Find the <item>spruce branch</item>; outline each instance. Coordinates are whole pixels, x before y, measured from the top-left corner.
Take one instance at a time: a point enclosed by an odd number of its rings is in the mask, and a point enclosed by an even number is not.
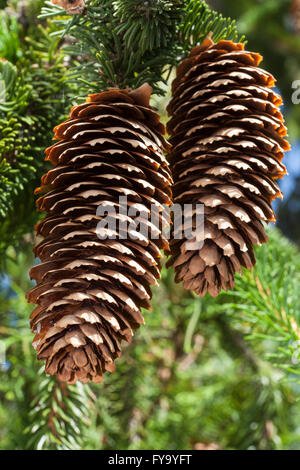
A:
[[[45,147],[49,145],[53,128],[59,118],[63,116],[65,111],[64,106],[68,96],[63,96],[62,91],[68,89],[62,55],[55,51],[57,40],[49,37],[49,32],[40,25],[35,32],[35,38],[27,39],[20,58],[13,64],[4,57],[0,63],[0,192],[0,219],[1,223],[0,236],[0,251],[1,269],[3,269],[3,254],[8,245],[18,242],[24,233],[30,231],[35,218],[33,190],[38,184],[44,164],[43,152]]]
[[[0,12],[0,25],[1,29],[0,42],[0,57],[4,57],[8,60],[15,62],[19,58],[21,54],[20,32],[19,25],[17,19],[13,16],[9,16],[5,10]]]
[[[143,54],[148,51],[166,49],[176,41],[177,25],[183,15],[183,2],[178,1],[152,0],[145,1],[135,0],[117,0],[113,2],[115,9],[114,16],[119,19],[119,24],[116,29],[116,33],[123,36],[125,47],[129,50],[138,43],[139,45],[139,53]]]
[[[165,69],[176,63],[176,55],[174,51],[177,24],[180,18],[181,9],[178,1],[170,2],[137,2],[136,0],[124,2],[117,2],[90,0],[87,4],[83,14],[70,17],[60,8],[48,2],[42,12],[41,18],[52,18],[57,30],[54,34],[63,39],[68,35],[74,44],[64,46],[64,53],[74,58],[72,74],[74,79],[82,85],[86,92],[93,92],[113,87],[129,88],[135,88],[148,81],[157,92],[161,92],[158,83],[163,80]]]
[[[147,81],[158,95],[164,95],[166,91],[164,86],[167,82],[170,72],[190,50],[192,46],[201,43],[208,33],[212,31],[214,39],[235,39],[239,37],[234,21],[211,10],[203,0],[185,2],[177,0],[170,1],[156,0],[139,1],[135,0],[117,0],[112,2],[107,0],[89,0],[83,14],[70,16],[61,8],[47,1],[40,18],[50,18],[57,29],[53,34],[62,39],[68,38],[71,44],[63,47],[64,53],[72,57],[71,76],[80,86],[82,93],[95,92],[113,87],[126,88],[136,88]]]
[[[33,424],[24,431],[29,435],[27,446],[28,449],[44,450],[79,450],[83,447],[84,437],[83,428],[89,425],[89,419],[91,407],[93,401],[91,391],[87,385],[79,384],[72,386],[67,386],[51,376],[45,376],[42,370],[39,374],[40,381],[37,392],[37,397],[32,401],[30,416]]]
[[[211,10],[204,0],[188,0],[185,4],[185,14],[182,23],[179,28],[182,46],[185,53],[189,52],[191,48],[202,43],[206,36],[210,34],[214,42],[224,39],[245,43],[245,36],[241,36],[238,31],[235,20],[224,17],[221,13]]]

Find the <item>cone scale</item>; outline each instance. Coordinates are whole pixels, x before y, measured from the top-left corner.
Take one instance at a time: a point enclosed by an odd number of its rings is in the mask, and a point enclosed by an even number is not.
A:
[[[174,184],[173,188],[174,202],[183,206],[190,203],[204,205],[204,242],[201,249],[191,250],[187,248],[188,239],[171,240],[171,257],[167,264],[175,267],[177,283],[183,281],[184,288],[192,290],[202,297],[208,292],[215,297],[222,290],[233,289],[235,272],[241,273],[241,267],[251,269],[255,263],[253,246],[268,241],[263,223],[274,222],[276,218],[271,206],[272,199],[283,196],[275,180],[282,177],[287,171],[281,162],[285,151],[289,150],[289,144],[284,138],[287,134],[279,107],[282,103],[281,97],[271,90],[275,83],[272,75],[258,67],[262,57],[258,54],[245,51],[243,44],[223,40],[215,43],[208,37],[201,46],[193,49],[189,57],[179,65],[176,77],[172,85],[172,98],[167,110],[171,118],[167,126],[172,146],[169,158]],[[197,210],[193,209],[193,224]]]
[[[68,120],[54,129],[57,142],[46,150],[46,157],[54,166],[42,179],[42,185],[37,191],[41,196],[37,201],[38,210],[46,212],[46,216],[35,228],[40,241],[33,251],[42,263],[31,269],[31,277],[38,283],[27,295],[28,301],[38,304],[31,316],[31,326],[35,336],[33,343],[38,359],[46,361],[45,369],[48,374],[56,374],[59,380],[72,384],[79,380],[83,382],[100,382],[105,371],[113,371],[115,367],[114,360],[121,355],[121,341],[130,341],[134,330],[144,323],[140,308],[150,309],[151,290],[149,286],[156,284],[160,274],[160,249],[168,249],[168,241],[160,232],[155,240],[135,233],[135,237],[119,238],[117,233],[112,237],[112,230],[108,228],[108,238],[100,240],[97,234],[97,224],[104,218],[95,214],[98,206],[102,205],[116,208],[116,218],[129,223],[134,219],[119,215],[119,196],[127,197],[129,207],[150,213],[152,208],[171,204],[170,173],[164,153],[168,146],[164,138],[165,129],[149,103],[151,88],[146,84],[136,90],[130,91],[116,89],[90,96],[86,103],[73,107]],[[144,225],[149,224],[145,218]]]

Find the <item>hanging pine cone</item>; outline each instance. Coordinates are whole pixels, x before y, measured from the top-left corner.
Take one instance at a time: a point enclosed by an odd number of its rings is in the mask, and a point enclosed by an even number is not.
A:
[[[159,116],[149,105],[151,88],[147,84],[131,92],[116,89],[90,96],[86,103],[73,107],[68,120],[55,128],[55,139],[61,140],[46,150],[47,159],[55,165],[42,179],[42,185],[37,192],[44,193],[37,201],[38,210],[46,211],[46,217],[36,227],[37,235],[43,238],[33,251],[43,262],[31,269],[31,276],[38,284],[26,295],[29,301],[38,304],[31,316],[31,326],[36,335],[33,343],[38,359],[46,360],[46,373],[57,374],[59,380],[74,383],[78,380],[100,382],[104,371],[114,371],[114,360],[121,355],[121,340],[130,341],[134,330],[144,322],[141,312],[141,307],[150,309],[151,285],[156,284],[160,274],[160,249],[168,249],[168,241],[159,230],[156,240],[152,240],[132,229],[134,217],[122,216],[117,209],[115,218],[131,223],[131,232],[126,239],[118,233],[116,239],[112,239],[113,231],[107,228],[108,239],[99,239],[96,226],[104,217],[95,215],[98,206],[119,208],[119,196],[127,197],[128,206],[149,214],[153,205],[161,210],[164,204],[171,205],[170,174],[163,152],[168,147],[164,138],[165,128],[159,121]],[[150,225],[145,218],[141,220],[144,226]]]
[[[176,282],[184,281],[184,288],[194,290],[199,296],[204,296],[208,290],[212,296],[217,296],[221,289],[234,288],[234,275],[236,271],[241,273],[241,266],[251,269],[255,263],[253,245],[268,241],[262,222],[275,222],[275,215],[271,207],[271,201],[282,194],[274,180],[283,176],[287,172],[281,161],[289,145],[284,138],[287,134],[279,108],[282,98],[269,89],[276,83],[271,75],[258,67],[262,57],[258,54],[245,51],[243,44],[223,40],[215,43],[208,37],[201,47],[194,48],[187,59],[180,64],[172,86],[173,96],[168,108],[171,118],[167,127],[173,147],[169,157],[169,161],[174,182],[174,203],[182,204],[204,204],[204,243],[201,249],[190,250],[187,244],[197,240],[172,240],[171,245],[171,257],[167,265],[176,267]],[[195,228],[195,208],[193,208],[193,227]]]

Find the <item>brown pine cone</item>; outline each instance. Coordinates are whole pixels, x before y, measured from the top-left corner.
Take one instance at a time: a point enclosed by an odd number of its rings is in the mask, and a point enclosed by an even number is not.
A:
[[[262,222],[275,222],[275,215],[271,207],[271,200],[283,196],[275,181],[287,172],[281,161],[285,151],[291,148],[284,138],[287,134],[279,108],[282,98],[269,89],[276,83],[271,75],[258,67],[262,57],[258,54],[245,51],[243,44],[223,40],[215,43],[208,37],[201,47],[194,48],[187,59],[180,64],[172,87],[173,95],[167,111],[171,117],[167,127],[173,149],[168,157],[174,181],[174,203],[181,204],[204,204],[204,245],[192,251],[187,244],[197,240],[175,239],[171,242],[171,257],[167,265],[175,266],[177,282],[183,281],[184,288],[193,290],[202,297],[208,292],[216,297],[222,289],[234,288],[234,276],[236,271],[241,273],[241,266],[251,269],[255,263],[253,245],[268,241]],[[194,229],[196,208],[193,206],[193,225]]]
[[[129,207],[149,214],[153,205],[159,208],[161,226],[163,204],[171,205],[170,174],[163,152],[169,147],[164,138],[165,128],[159,121],[159,115],[148,105],[152,87],[146,84],[131,92],[117,89],[90,96],[86,103],[73,107],[68,120],[55,128],[55,139],[61,139],[46,151],[47,159],[55,165],[42,179],[42,185],[37,192],[46,193],[37,200],[38,210],[46,211],[47,215],[36,227],[37,235],[43,238],[33,251],[43,262],[31,269],[31,276],[38,284],[26,295],[29,301],[38,304],[31,316],[31,326],[36,335],[33,343],[38,359],[45,360],[47,374],[57,374],[59,380],[74,383],[78,380],[100,382],[105,371],[114,371],[114,360],[121,355],[121,340],[130,341],[134,330],[144,322],[140,307],[150,309],[151,285],[156,284],[160,274],[160,249],[168,249],[168,241],[158,229],[157,239],[153,240],[134,230],[133,224],[136,217],[122,216],[119,211],[119,196],[127,197]],[[116,226],[119,219],[128,222],[128,239],[118,231],[116,239],[112,239],[113,230],[101,228],[101,234],[108,234],[109,238],[100,240],[97,234],[97,224],[104,220],[103,215],[97,216],[95,211],[99,205],[116,208]],[[141,216],[141,224],[149,228],[150,222]]]

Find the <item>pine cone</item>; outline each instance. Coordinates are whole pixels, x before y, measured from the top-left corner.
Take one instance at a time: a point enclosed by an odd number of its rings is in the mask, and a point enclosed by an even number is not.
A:
[[[194,48],[187,59],[180,64],[177,70],[177,76],[172,85],[173,97],[167,109],[171,118],[167,127],[173,149],[168,157],[174,182],[174,203],[181,204],[204,204],[204,243],[201,249],[191,250],[187,243],[196,242],[196,236],[191,240],[171,240],[171,257],[167,264],[175,266],[177,282],[184,281],[184,288],[193,290],[202,297],[208,292],[216,297],[222,289],[234,288],[234,275],[236,271],[241,273],[241,266],[251,269],[255,263],[253,245],[268,241],[262,222],[275,222],[275,215],[271,207],[271,200],[283,195],[274,180],[283,176],[287,171],[281,161],[290,144],[284,139],[286,131],[279,108],[282,98],[269,89],[276,83],[272,75],[257,67],[262,59],[259,54],[244,51],[244,45],[222,40],[216,44],[208,37],[201,47]],[[194,229],[196,208],[193,207],[192,225]]]
[[[171,205],[170,174],[163,151],[167,149],[167,144],[163,136],[165,128],[159,121],[159,116],[149,105],[151,87],[146,84],[134,91],[112,90],[90,96],[86,103],[73,107],[68,120],[55,128],[55,139],[62,139],[46,150],[47,159],[55,165],[42,179],[42,185],[37,192],[46,193],[37,200],[37,209],[48,212],[46,218],[36,226],[37,235],[43,238],[33,251],[43,262],[31,269],[31,276],[38,284],[26,295],[29,301],[38,304],[31,316],[31,326],[36,335],[33,343],[38,359],[46,360],[46,373],[57,374],[59,380],[74,383],[78,380],[100,382],[104,371],[114,371],[114,360],[121,355],[121,340],[130,341],[134,330],[144,323],[140,307],[150,309],[151,285],[156,284],[160,274],[160,249],[168,249],[168,241],[159,230],[155,241],[132,229],[133,217],[123,216],[116,210],[116,218],[131,223],[127,239],[119,232],[116,239],[111,239],[114,234],[108,227],[106,234],[111,237],[104,239],[98,239],[96,226],[104,217],[95,215],[98,205],[119,208],[119,196],[127,197],[129,207],[149,213],[153,205],[159,208],[161,227],[163,204]],[[150,223],[144,218],[141,223],[148,228]]]

